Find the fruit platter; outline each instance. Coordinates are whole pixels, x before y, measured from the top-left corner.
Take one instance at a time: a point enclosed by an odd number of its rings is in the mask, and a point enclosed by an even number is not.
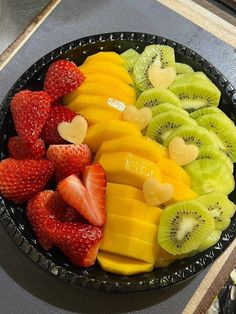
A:
[[[167,39],[153,35],[136,33],[112,33],[83,38],[59,47],[39,60],[22,75],[11,89],[1,105],[0,220],[7,232],[22,251],[39,266],[57,278],[87,289],[110,292],[135,292],[167,287],[192,277],[212,263],[227,247],[236,235],[234,165],[236,161],[235,90],[223,75],[201,56],[186,47]]]

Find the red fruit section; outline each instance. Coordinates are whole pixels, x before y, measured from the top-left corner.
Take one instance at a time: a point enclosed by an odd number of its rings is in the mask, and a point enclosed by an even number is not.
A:
[[[10,157],[17,159],[43,159],[45,155],[45,148],[44,141],[41,139],[36,139],[34,143],[28,143],[23,141],[20,137],[16,136],[9,138],[8,145],[8,149]]]

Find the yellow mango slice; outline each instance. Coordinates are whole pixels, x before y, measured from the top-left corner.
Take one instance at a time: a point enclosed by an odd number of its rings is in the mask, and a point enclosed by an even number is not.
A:
[[[144,261],[153,264],[158,253],[158,246],[153,244],[149,242],[119,234],[111,231],[106,231],[103,238],[100,246],[100,250],[111,253]]]
[[[153,264],[138,260],[125,257],[113,254],[100,251],[98,252],[97,258],[98,262],[102,269],[108,272],[124,275],[132,275],[145,272],[151,272],[153,268]]]
[[[182,255],[173,255],[169,253],[160,247],[160,248],[156,257],[155,264],[154,264],[155,266],[153,267],[166,267],[175,261],[182,258]]]
[[[138,200],[119,197],[107,196],[106,203],[106,209],[107,213],[112,215],[121,216],[132,218],[142,221],[157,225],[159,224],[162,211],[159,207],[150,206],[143,202]]]
[[[95,160],[98,160],[103,153],[114,152],[129,152],[141,157],[145,158],[150,161],[157,162],[164,157],[166,152],[164,147],[157,143],[158,142],[150,141],[144,137],[137,137],[130,135],[127,136],[103,142],[101,146],[96,155]]]
[[[145,241],[152,243],[156,243],[157,239],[157,225],[147,222],[139,220],[134,218],[114,215],[112,214],[107,214],[107,221],[104,230],[113,232],[127,236],[136,238]]]
[[[112,51],[108,51],[104,52],[99,52],[88,57],[87,58],[83,64],[87,64],[91,62],[104,61],[108,61],[114,63],[118,65],[124,65],[125,62],[123,58],[118,54]]]
[[[180,181],[178,181],[174,179],[171,177],[164,175],[162,175],[162,182],[165,183],[169,183],[173,186],[174,190],[174,194],[171,200],[165,203],[167,204],[165,205],[170,204],[180,201],[193,199],[199,196],[198,195],[198,194],[191,189],[186,185]]]
[[[121,152],[117,153],[103,153],[97,161],[102,165],[105,170],[108,182],[110,182],[130,185],[142,189],[144,182],[146,178],[152,176],[156,178],[161,182],[161,174],[160,170],[156,164],[151,161],[130,153],[126,152]],[[85,140],[85,143],[89,144]]]
[[[106,61],[95,61],[97,62],[85,64],[79,67],[79,68],[85,75],[85,76],[90,73],[98,72],[114,76],[122,80],[123,82],[128,84],[132,84],[133,82],[126,68],[122,66],[116,64],[112,62]]]
[[[88,128],[88,131],[85,138],[84,143],[88,145],[92,152],[94,153],[98,150],[102,143],[103,142],[112,139],[121,137],[127,135],[133,135],[139,137],[143,136],[142,135],[138,126],[132,123],[124,121],[115,120],[111,120],[104,123],[105,122],[100,122],[93,125]],[[119,183],[121,182],[116,182]]]
[[[80,95],[75,97],[69,102],[65,103],[65,101],[63,98],[63,103],[70,109],[75,112],[79,112],[78,111],[88,107],[93,106],[99,107],[104,109],[113,110],[117,111],[117,110],[108,105],[108,101],[109,97],[108,96],[94,95]]]
[[[109,120],[121,120],[121,112],[102,108],[94,106],[90,106],[79,111],[76,113],[82,115],[87,121],[89,126],[100,122],[103,121],[103,122]]]
[[[191,187],[191,178],[187,173],[176,161],[166,158],[161,158],[163,159],[159,160],[157,164],[163,174],[164,174],[175,179],[175,180],[180,181],[190,187]]]
[[[85,81],[77,90],[79,95],[87,94],[92,95],[99,95],[111,97],[119,100],[123,102],[128,105],[133,105],[135,102],[135,96],[134,92],[133,95],[125,92],[118,86],[117,85],[112,83],[112,81],[109,83],[99,82],[87,82]]]
[[[134,187],[127,185],[112,183],[108,182],[106,189],[106,193],[107,197],[119,197],[132,199],[139,200],[145,202],[144,198],[143,191]]]

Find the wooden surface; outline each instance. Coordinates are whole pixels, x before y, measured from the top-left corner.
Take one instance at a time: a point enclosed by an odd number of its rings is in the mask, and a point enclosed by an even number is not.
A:
[[[0,72],[4,67],[11,59],[24,44],[28,39],[40,25],[45,19],[53,10],[60,2],[62,0],[50,0],[48,4],[33,20],[26,28],[20,36],[5,50],[3,54],[0,55]]]
[[[191,21],[227,43],[236,48],[236,26],[235,26],[228,22],[191,0],[157,0],[157,1]]]

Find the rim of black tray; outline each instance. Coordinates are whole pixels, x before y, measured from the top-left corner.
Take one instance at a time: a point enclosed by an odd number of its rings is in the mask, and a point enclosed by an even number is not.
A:
[[[162,269],[160,276],[158,268],[152,272],[133,276],[122,276],[110,274],[104,271],[93,276],[93,269],[90,271],[78,269],[70,265],[68,266],[62,265],[53,260],[53,257],[48,257],[45,251],[39,249],[37,242],[26,238],[23,234],[20,228],[13,219],[11,215],[11,205],[0,196],[0,220],[4,228],[15,243],[32,261],[48,273],[59,279],[79,287],[97,291],[108,292],[119,292],[123,293],[132,292],[140,292],[167,287],[184,281],[194,276],[213,262],[229,245],[236,236],[236,215],[232,218],[230,226],[226,229],[218,243],[211,248],[198,255],[176,262],[167,267]],[[183,45],[163,37],[150,34],[131,32],[113,32],[85,37],[65,44],[48,53],[36,62],[17,80],[4,99],[0,107],[0,124],[1,128],[7,113],[10,102],[15,93],[21,90],[25,83],[29,81],[39,70],[64,54],[70,52],[79,47],[85,47],[83,52],[85,55],[89,52],[85,46],[99,43],[112,42],[117,43],[118,47],[124,42],[135,41],[146,44],[162,44],[172,46],[178,54],[183,56],[185,60],[194,63],[197,67],[202,69],[212,80],[224,94],[228,104],[232,105],[234,117],[236,114],[236,91],[232,85],[222,73],[209,62],[197,53]]]

